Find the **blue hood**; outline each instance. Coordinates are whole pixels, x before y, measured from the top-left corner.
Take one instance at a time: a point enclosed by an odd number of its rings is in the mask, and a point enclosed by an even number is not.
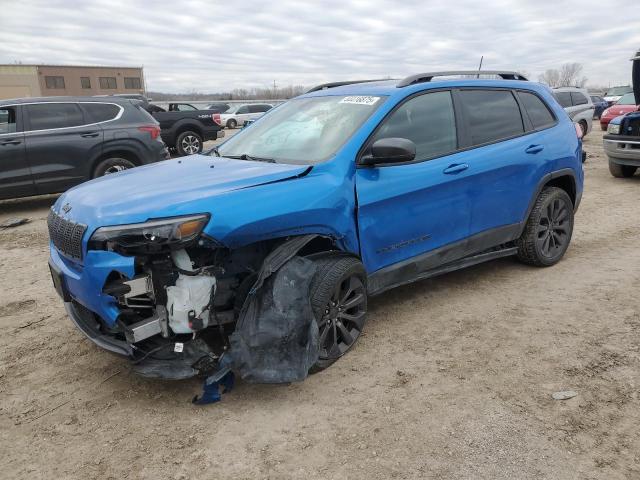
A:
[[[160,162],[95,179],[71,189],[61,196],[53,207],[58,213],[61,207],[68,204],[71,208],[66,216],[78,222],[88,225],[89,232],[101,226],[115,225],[142,222],[148,219],[207,212],[214,206],[214,197],[232,191],[299,176],[309,170],[309,166],[267,163],[194,155]],[[203,202],[210,198],[212,202],[203,212]]]

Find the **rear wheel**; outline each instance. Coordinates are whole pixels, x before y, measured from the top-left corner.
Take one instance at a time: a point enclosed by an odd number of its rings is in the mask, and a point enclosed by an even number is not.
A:
[[[366,272],[358,259],[342,254],[331,253],[314,259],[317,269],[310,287],[310,299],[319,329],[319,359],[309,372],[314,373],[325,369],[346,353],[356,342],[360,335],[365,323],[367,311]]]
[[[93,178],[95,178],[126,170],[127,169],[134,168],[135,164],[129,160],[122,158],[109,158],[104,160],[98,164],[94,171]]]
[[[584,137],[587,135],[588,131],[588,125],[586,121],[585,120],[581,120],[579,123],[580,126],[582,131],[582,136]]]
[[[176,149],[179,155],[184,156],[195,154],[202,152],[203,146],[203,142],[202,138],[198,133],[191,131],[186,131],[179,134],[179,135],[176,141]]]
[[[567,193],[562,189],[555,187],[547,187],[540,194],[532,210],[522,235],[517,242],[518,250],[517,254],[519,259],[525,263],[536,266],[544,267],[556,264],[564,255],[569,245],[572,235],[574,219],[573,204]]]
[[[638,167],[625,165],[621,165],[609,160],[609,168],[610,172],[614,177],[619,178],[628,178],[632,177],[635,173]]]

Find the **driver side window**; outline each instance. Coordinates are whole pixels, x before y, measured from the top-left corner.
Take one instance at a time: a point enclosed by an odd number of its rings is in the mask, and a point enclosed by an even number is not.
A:
[[[385,138],[393,138],[397,137],[411,140],[416,146],[416,161],[425,160],[451,153],[457,149],[457,139],[453,103],[450,91],[439,91],[420,95],[409,100],[403,104],[386,119],[381,127],[375,135],[373,141]]]

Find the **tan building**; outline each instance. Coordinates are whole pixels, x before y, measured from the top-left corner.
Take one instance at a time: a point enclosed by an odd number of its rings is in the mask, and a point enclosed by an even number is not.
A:
[[[0,99],[47,96],[84,96],[118,94],[126,93],[133,94],[145,94],[145,89],[143,68],[119,67],[65,66],[43,65],[0,65]]]

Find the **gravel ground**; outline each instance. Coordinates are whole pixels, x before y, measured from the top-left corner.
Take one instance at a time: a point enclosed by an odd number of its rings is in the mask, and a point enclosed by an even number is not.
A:
[[[189,399],[201,389],[198,381],[166,382],[141,379],[129,373],[126,362],[95,347],[71,325],[51,285],[47,265],[46,214],[55,196],[0,202],[0,220],[15,216],[28,216],[32,223],[0,233],[0,477],[14,479],[148,479],[237,478],[316,479],[430,478],[463,479],[640,479],[640,298],[640,174],[626,181],[609,176],[600,130],[587,137],[586,187],[570,249],[562,262],[550,269],[535,269],[507,258],[398,289],[373,299],[366,332],[352,352],[329,369],[298,384],[272,386],[240,384],[218,404],[194,408]],[[552,392],[572,389],[578,396],[562,401],[551,399]]]

